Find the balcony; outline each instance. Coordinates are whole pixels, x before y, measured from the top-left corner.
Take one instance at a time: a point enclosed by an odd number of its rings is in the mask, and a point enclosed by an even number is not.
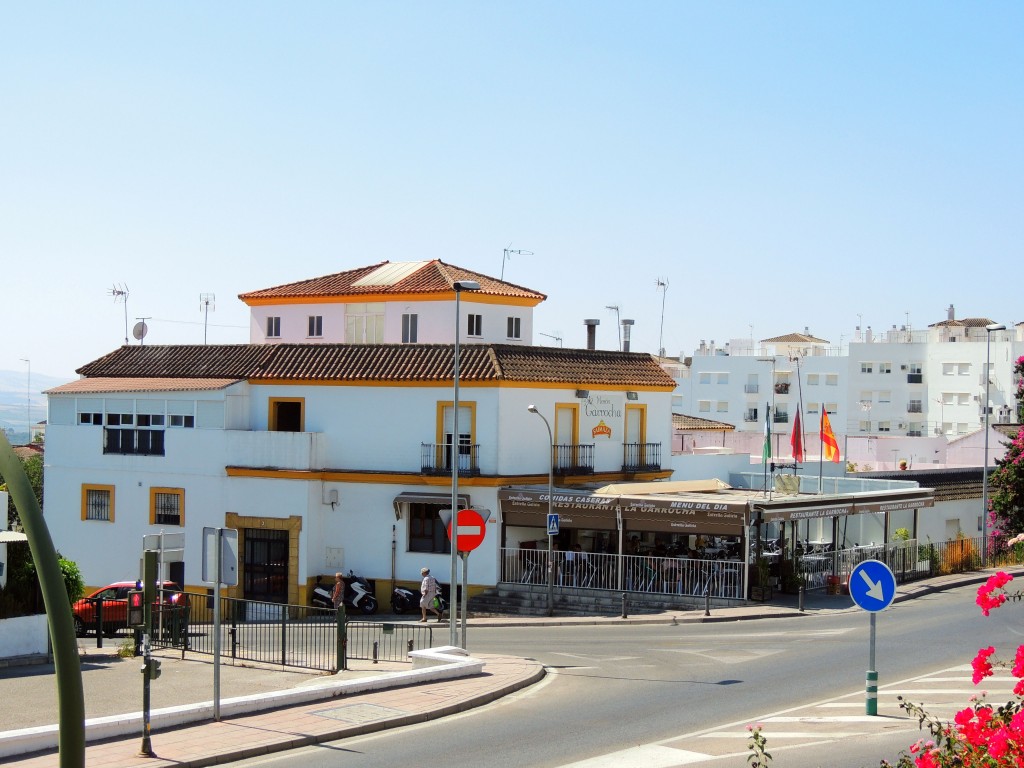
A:
[[[103,434],[103,454],[165,456],[164,441],[164,430],[121,428],[114,428],[104,427]]]
[[[759,420],[757,411],[756,410],[752,411],[747,411],[744,415],[744,421],[750,423],[755,423]]]
[[[907,373],[907,382],[913,384],[919,384],[923,383],[923,373]]]
[[[774,392],[777,394],[788,394],[790,389],[790,382],[779,382],[774,385]]]
[[[773,416],[773,422],[778,424],[779,423],[789,423],[789,417],[788,413],[782,413],[776,412]]]
[[[907,413],[922,413],[922,402],[910,402],[907,407]]]
[[[661,454],[661,443],[624,443],[623,448],[623,457],[622,472],[632,473],[652,471],[659,471],[661,467],[660,452]]]
[[[280,469],[305,471],[322,468],[327,465],[327,443],[325,433],[313,432],[304,432],[224,430],[226,464],[230,466],[247,467],[271,467]]]
[[[744,385],[744,392],[750,394],[755,394],[759,392],[759,384],[755,383],[751,383],[753,384],[748,384]]]
[[[590,474],[594,473],[594,445],[576,444],[558,444],[553,446],[553,472],[557,475],[567,475]]]
[[[452,473],[451,455],[453,447],[449,444],[431,444],[421,443],[421,473],[429,475],[448,475]],[[459,469],[459,474],[465,476],[480,476],[479,457],[479,444],[472,445],[460,445],[458,453]]]
[[[922,430],[918,430],[912,429],[907,431],[907,436],[912,437],[922,437]]]

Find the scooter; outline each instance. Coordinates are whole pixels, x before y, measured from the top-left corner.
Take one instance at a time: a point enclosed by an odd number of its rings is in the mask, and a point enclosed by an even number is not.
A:
[[[348,576],[342,578],[345,584],[344,597],[343,601],[346,608],[356,609],[367,615],[377,613],[378,603],[368,582],[362,577],[356,575],[350,570]],[[319,583],[314,586],[311,597],[311,604],[315,607],[333,609],[332,589]]]
[[[394,587],[391,597],[391,602],[392,612],[396,614],[402,614],[408,611],[415,611],[419,609],[420,594],[409,589],[400,587]],[[439,591],[436,596],[440,601],[440,609],[442,612],[447,611],[447,603]]]

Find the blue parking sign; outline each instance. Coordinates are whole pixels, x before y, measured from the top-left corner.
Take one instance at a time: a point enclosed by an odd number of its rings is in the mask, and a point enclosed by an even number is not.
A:
[[[881,611],[890,605],[895,597],[896,585],[895,577],[890,568],[883,562],[876,560],[868,560],[858,564],[851,572],[849,583],[849,591],[854,602],[863,609],[870,612]]]
[[[547,534],[550,536],[554,536],[559,534],[559,515],[556,513],[547,514]]]

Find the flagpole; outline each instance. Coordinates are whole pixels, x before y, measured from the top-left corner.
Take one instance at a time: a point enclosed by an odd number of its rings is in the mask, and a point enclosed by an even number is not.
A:
[[[823,430],[824,416],[823,416],[826,406],[825,402],[823,401],[820,406],[822,410],[819,420],[819,482],[818,493],[820,496],[823,492],[823,457],[824,449]]]

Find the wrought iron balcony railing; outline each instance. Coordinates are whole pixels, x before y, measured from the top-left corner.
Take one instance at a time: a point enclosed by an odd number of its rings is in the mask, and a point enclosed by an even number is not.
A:
[[[421,473],[435,475],[451,474],[452,470],[452,446],[448,444],[433,444],[421,443]],[[461,445],[458,450],[459,474],[467,476],[480,475],[479,458],[479,444],[472,445]]]
[[[623,458],[622,471],[631,473],[649,471],[657,471],[661,469],[661,443],[624,443],[623,448]]]

